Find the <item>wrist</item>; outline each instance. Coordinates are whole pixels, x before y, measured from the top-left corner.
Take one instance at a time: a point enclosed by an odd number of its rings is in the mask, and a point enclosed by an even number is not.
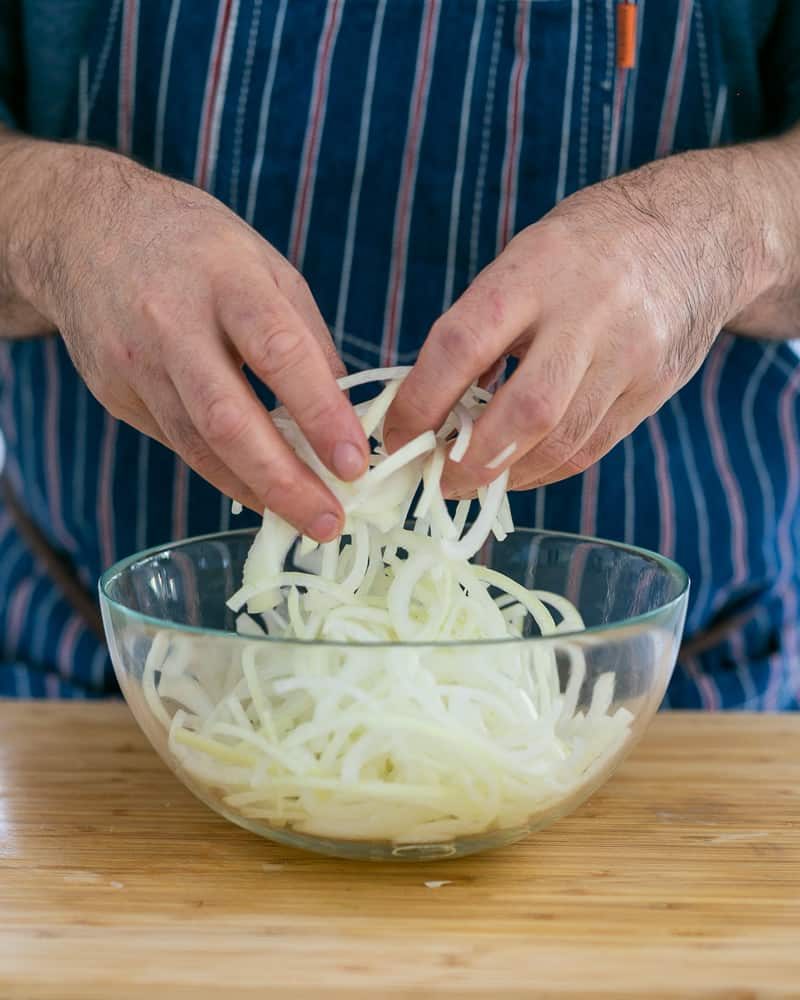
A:
[[[14,296],[58,326],[53,285],[63,280],[63,249],[60,238],[60,218],[69,200],[68,189],[73,147],[31,139],[25,136],[15,136],[2,143],[0,169],[7,180],[4,210],[6,222],[3,233],[4,282]]]
[[[747,330],[749,326],[764,327],[779,335],[797,336],[797,316],[796,301],[800,292],[800,201],[797,194],[800,189],[800,132],[796,131],[780,138],[740,147],[742,183],[742,197],[747,196],[751,204],[747,217],[749,221],[748,258],[749,264],[749,281],[743,281],[741,293],[735,301],[729,323],[734,329]],[[794,301],[796,307],[785,307]]]
[[[615,187],[626,210],[633,210],[633,226],[640,230],[642,252],[655,247],[678,284],[702,293],[704,322],[717,330],[732,324],[754,306],[782,293],[798,264],[800,214],[795,206],[800,154],[788,137],[721,149],[688,152],[657,161],[607,182]]]
[[[100,174],[104,169],[104,163],[115,155],[101,150],[13,135],[0,139],[0,173],[7,181],[1,207],[6,221],[1,235],[3,272],[0,278],[12,294],[59,329],[67,318],[68,293],[74,282],[74,264],[80,260],[82,223],[91,191],[102,186]]]

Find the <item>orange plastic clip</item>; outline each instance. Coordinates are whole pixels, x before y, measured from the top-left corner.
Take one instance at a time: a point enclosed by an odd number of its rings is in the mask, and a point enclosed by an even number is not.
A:
[[[623,69],[633,69],[636,63],[637,33],[637,23],[638,7],[636,3],[629,0],[623,0],[617,4],[617,67]]]

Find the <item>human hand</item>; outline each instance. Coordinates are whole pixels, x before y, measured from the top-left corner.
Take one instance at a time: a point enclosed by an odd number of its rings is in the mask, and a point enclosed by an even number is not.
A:
[[[225,206],[203,191],[159,175],[117,155],[98,150],[45,144],[49,182],[17,217],[18,236],[29,248],[21,282],[28,302],[60,330],[76,366],[95,396],[114,415],[175,450],[187,464],[226,494],[259,511],[268,506],[306,534],[325,542],[342,529],[343,513],[336,498],[286,444],[241,372],[245,364],[281,399],[327,467],[341,479],[353,480],[367,468],[368,445],[353,409],[334,380],[345,371],[305,281],[279,253]]]
[[[450,496],[468,496],[510,466],[510,488],[525,489],[567,478],[591,466],[687,382],[700,365],[721,328],[741,314],[773,285],[776,254],[766,238],[755,183],[742,183],[750,160],[731,161],[723,150],[674,157],[586,189],[564,201],[539,222],[520,232],[434,325],[386,420],[387,443],[391,451],[418,433],[439,426],[468,385],[508,355],[519,358],[518,369],[499,390],[476,425],[462,463],[447,462],[443,483]],[[487,466],[512,443],[517,445],[501,464]]]

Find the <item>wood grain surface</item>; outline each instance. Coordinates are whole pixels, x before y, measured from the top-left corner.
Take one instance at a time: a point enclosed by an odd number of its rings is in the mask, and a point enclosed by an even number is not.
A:
[[[186,792],[146,743],[123,705],[0,703],[0,997],[68,1000],[239,997],[335,998],[712,997],[800,997],[800,717],[663,715],[657,718],[642,743],[607,786],[572,816],[523,843],[485,856],[420,865],[350,863],[321,859],[271,845],[215,816]]]

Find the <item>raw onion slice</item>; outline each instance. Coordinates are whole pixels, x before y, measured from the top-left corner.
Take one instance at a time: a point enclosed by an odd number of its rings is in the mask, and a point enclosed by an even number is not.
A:
[[[582,650],[566,636],[584,628],[578,610],[561,595],[532,591],[494,569],[469,562],[493,533],[499,539],[515,530],[507,495],[508,468],[479,493],[478,517],[467,527],[471,501],[459,501],[452,518],[439,486],[445,462],[465,456],[473,426],[492,395],[472,386],[437,433],[427,431],[390,456],[383,445],[383,420],[409,368],[395,367],[354,374],[338,381],[343,390],[375,382],[383,386],[377,396],[356,408],[366,434],[376,442],[368,471],[356,483],[342,483],[329,474],[285,409],[272,415],[291,446],[328,484],[346,509],[345,540],[319,545],[267,511],[248,556],[240,589],[227,602],[238,615],[239,642],[215,645],[157,634],[144,665],[143,695],[156,721],[163,726],[176,764],[212,800],[248,819],[324,837],[381,840],[403,845],[440,842],[524,825],[533,814],[552,808],[587,782],[626,743],[632,718],[625,708],[614,709],[614,677],[604,673],[586,691],[588,672]],[[554,644],[518,641],[529,632],[559,638],[558,653],[569,661],[569,679],[563,691]],[[512,443],[489,465],[500,466],[515,452]]]

